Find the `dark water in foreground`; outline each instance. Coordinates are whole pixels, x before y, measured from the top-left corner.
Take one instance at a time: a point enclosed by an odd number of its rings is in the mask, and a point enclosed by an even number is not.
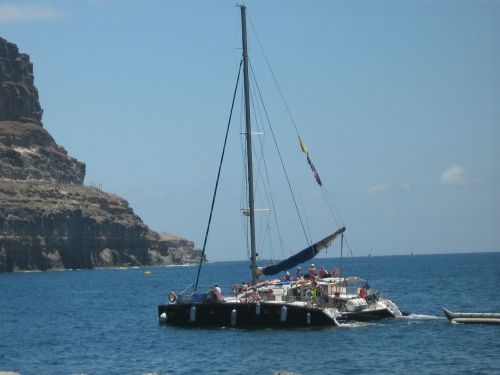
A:
[[[410,317],[340,328],[280,330],[184,329],[158,325],[156,306],[165,300],[168,288],[182,288],[194,280],[195,267],[152,268],[150,278],[144,275],[145,269],[76,271],[39,273],[0,274],[0,371],[17,371],[23,374],[143,374],[147,372],[162,374],[220,373],[233,374],[271,374],[276,371],[289,371],[298,374],[345,374],[358,373],[381,374],[500,374],[500,326],[472,325],[453,325],[443,318],[442,306],[459,311],[500,311],[500,253],[377,257],[347,259],[345,269],[364,276],[369,274],[372,287],[385,288],[384,294],[398,304],[401,310],[413,313]],[[202,273],[205,285],[219,282],[227,291],[231,282],[244,280],[248,274],[248,266],[244,261],[207,264]],[[318,259],[315,264],[331,267],[338,260]]]

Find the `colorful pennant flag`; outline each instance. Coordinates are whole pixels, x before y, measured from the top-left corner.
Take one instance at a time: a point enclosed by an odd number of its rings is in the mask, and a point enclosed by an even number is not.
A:
[[[308,154],[308,150],[306,145],[305,145],[300,137],[299,136],[299,141],[302,152],[303,152],[307,155]]]
[[[322,183],[318,173],[311,160],[309,154],[308,149],[307,147],[299,136],[299,142],[302,152],[304,152],[306,154],[308,163],[311,168],[313,175],[320,186],[322,186]]]
[[[317,182],[320,186],[322,186],[322,182],[317,171],[312,162],[308,154],[307,155],[307,159],[308,163],[310,166],[313,174]]]

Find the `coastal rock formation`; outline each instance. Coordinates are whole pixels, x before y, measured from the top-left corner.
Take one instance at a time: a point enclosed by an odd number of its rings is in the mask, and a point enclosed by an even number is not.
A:
[[[64,148],[56,144],[52,137],[41,125],[33,123],[25,123],[18,121],[0,121],[0,177],[18,180],[45,180],[59,183],[82,184],[85,176],[85,164],[69,156]]]
[[[159,244],[158,254],[163,257],[169,257],[165,261],[168,263],[181,264],[198,263],[201,255],[201,249],[193,252],[194,246],[194,242],[174,235],[172,234],[163,232],[159,234],[158,246]],[[154,251],[149,255],[154,256]]]
[[[155,265],[198,262],[201,255],[192,242],[169,234],[160,234],[148,228],[129,206],[127,201],[117,196],[83,184],[85,173],[85,164],[69,156],[65,149],[57,144],[49,133],[42,126],[42,111],[38,98],[38,91],[34,85],[33,68],[28,55],[19,53],[17,46],[0,38],[0,272],[99,267]]]
[[[34,84],[33,65],[30,63],[28,54],[20,54],[16,45],[8,42],[4,39],[0,37],[0,121],[10,120],[36,123],[41,125],[42,115],[43,112],[39,103],[38,92]]]
[[[193,263],[199,261],[200,251],[195,249],[193,242],[171,235],[157,233],[149,229],[133,211],[126,200],[93,187],[71,184],[56,184],[42,180],[18,181],[2,179],[0,186],[0,222],[1,234],[0,257],[0,271],[39,270],[74,268],[83,268]]]
[[[66,183],[82,184],[85,176],[85,165],[73,158],[69,157],[65,149],[57,144],[48,132],[42,126],[42,110],[39,102],[38,91],[34,85],[33,66],[30,62],[28,55],[19,53],[17,46],[0,37],[0,176],[13,179],[40,179],[57,182]]]

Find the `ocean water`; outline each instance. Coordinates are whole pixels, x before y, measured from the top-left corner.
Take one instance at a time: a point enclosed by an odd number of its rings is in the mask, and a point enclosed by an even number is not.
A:
[[[287,371],[296,374],[438,374],[500,374],[500,326],[451,324],[443,317],[442,306],[458,311],[487,311],[500,312],[500,253],[490,253],[349,258],[344,260],[344,270],[369,278],[371,286],[380,289],[404,311],[409,313],[409,317],[353,325],[339,328],[275,329],[255,330],[227,329],[189,329],[158,325],[157,304],[165,302],[168,289],[181,289],[195,279],[196,267],[176,267],[67,271],[61,272],[0,274],[0,371],[16,371],[22,374],[182,374],[272,374],[279,371]],[[244,262],[207,263],[201,277],[205,288],[217,281],[227,293],[232,282],[240,282],[248,278],[248,264]],[[316,265],[337,266],[339,259],[316,259]],[[145,271],[151,271],[151,277],[145,276]]]

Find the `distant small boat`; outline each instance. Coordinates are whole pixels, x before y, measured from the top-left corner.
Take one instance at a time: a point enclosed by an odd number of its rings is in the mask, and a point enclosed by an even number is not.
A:
[[[453,312],[443,307],[443,310],[448,319],[453,323],[472,324],[500,324],[500,313],[463,313]]]

